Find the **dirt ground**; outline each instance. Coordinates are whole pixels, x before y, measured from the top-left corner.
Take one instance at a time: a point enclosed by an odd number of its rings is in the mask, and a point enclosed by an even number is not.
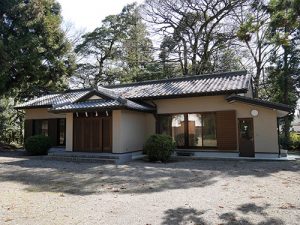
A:
[[[300,224],[300,161],[279,162],[227,161],[191,160],[165,164],[136,161],[123,165],[115,165],[88,163],[80,163],[46,160],[40,157],[12,157],[7,155],[0,157],[0,224],[24,224],[28,225],[61,224],[98,224],[113,225],[124,224],[135,225],[177,224],[230,225],[241,224],[252,225],[257,224],[261,225]]]

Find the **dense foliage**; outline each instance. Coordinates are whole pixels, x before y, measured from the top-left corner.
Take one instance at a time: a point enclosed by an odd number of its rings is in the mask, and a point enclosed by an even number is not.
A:
[[[41,135],[36,135],[30,137],[25,140],[25,148],[26,152],[30,155],[47,155],[48,151],[51,146],[51,139],[48,137]]]
[[[107,16],[93,31],[74,38],[69,35],[70,31],[61,29],[60,5],[54,0],[2,0],[0,4],[0,106],[4,112],[0,117],[0,136],[5,142],[22,141],[21,136],[23,113],[13,110],[13,105],[26,96],[32,97],[49,91],[63,89],[69,85],[77,87],[97,87],[102,85],[185,76],[197,75],[202,73],[223,71],[246,70],[251,74],[254,88],[254,97],[292,105],[295,109],[299,96],[300,78],[299,74],[300,0],[213,0],[209,1],[189,0],[145,0],[142,5],[132,4],[125,6],[119,14]],[[282,134],[289,144],[289,132],[294,113],[292,112],[282,120]],[[70,49],[70,41],[73,45]]]
[[[14,110],[12,107],[20,101],[52,91],[56,91],[67,87],[66,79],[71,75],[74,68],[74,55],[70,50],[70,45],[63,32],[60,26],[62,21],[60,5],[54,0],[2,0],[0,3],[0,107],[2,112],[0,116],[0,140],[8,143],[15,142],[23,143],[22,136],[23,112]]]
[[[156,134],[149,137],[145,144],[144,148],[144,152],[147,154],[150,161],[158,161],[167,162],[170,158],[175,148],[175,143],[171,137],[167,135]]]
[[[60,5],[54,0],[30,0],[26,1],[22,0],[4,0],[0,6],[0,66],[0,94],[5,94],[9,92],[18,93],[26,93],[27,96],[32,93],[37,94],[42,91],[55,90],[60,87],[65,86],[64,80],[71,73],[72,63],[71,53],[69,55],[69,44],[60,27],[62,19],[60,13]]]

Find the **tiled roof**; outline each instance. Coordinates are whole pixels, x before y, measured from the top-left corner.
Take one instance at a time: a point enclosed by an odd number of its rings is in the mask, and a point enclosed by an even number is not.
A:
[[[237,95],[232,95],[228,97],[225,99],[229,102],[236,101],[247,103],[249,104],[262,106],[268,108],[275,109],[287,112],[291,111],[293,109],[288,105],[279,103],[275,103],[259,99],[256,99],[248,97]]]
[[[82,97],[90,92],[90,90],[84,89],[80,89],[82,90],[74,91],[69,91],[62,93],[51,94],[40,97],[26,102],[18,105],[16,108],[25,108],[44,107],[50,107],[54,105],[58,105],[70,103],[75,102]]]
[[[85,110],[89,109],[93,109],[122,108],[126,108],[135,110],[146,111],[153,111],[154,109],[153,107],[147,106],[133,102],[129,100],[124,100],[104,99],[98,99],[96,100],[89,100],[87,101],[74,103],[66,104],[58,106],[54,106],[50,111],[55,112],[67,112]]]
[[[110,89],[121,95],[123,97],[131,99],[141,99],[158,98],[173,97],[187,95],[193,95],[197,96],[204,95],[225,94],[238,93],[243,93],[247,92],[250,86],[250,77],[246,71],[238,71],[234,72],[202,75],[178,78],[168,79],[153,81],[148,81],[137,83],[126,84],[122,85],[108,86],[106,87]]]
[[[51,108],[52,111],[65,111],[85,109],[117,107],[122,107],[145,111],[154,109],[150,106],[146,106],[132,101],[139,100],[157,98],[165,98],[187,96],[194,96],[242,93],[247,92],[250,87],[250,82],[251,78],[247,75],[246,71],[239,71],[237,72],[223,73],[168,79],[153,81],[148,81],[137,83],[104,87],[98,87],[98,90],[90,89],[86,89],[70,90],[63,93],[50,94],[39,98],[34,99],[19,105],[15,108],[23,109],[28,108],[44,107]],[[101,96],[102,100],[92,101],[87,100],[94,95]]]

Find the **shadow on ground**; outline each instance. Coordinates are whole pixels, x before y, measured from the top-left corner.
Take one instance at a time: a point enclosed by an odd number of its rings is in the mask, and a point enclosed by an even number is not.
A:
[[[185,189],[199,187],[206,187],[211,185],[226,177],[252,176],[259,177],[266,177],[281,171],[286,170],[296,172],[300,171],[300,164],[295,162],[265,162],[227,161],[193,160],[169,163],[167,164],[136,161],[120,166],[106,164],[65,162],[52,160],[46,160],[40,157],[14,158],[0,157],[0,182],[10,181],[14,182],[18,182],[26,185],[26,190],[32,192],[59,192],[77,195],[84,195],[107,192],[132,193],[143,193],[160,192],[165,190],[180,189]]]
[[[219,221],[210,221],[206,219],[211,217],[204,214],[209,211],[199,211],[193,208],[183,208],[181,207],[174,209],[165,210],[162,225],[179,224],[177,225],[183,224],[187,224],[208,225],[212,224],[233,225],[283,225],[285,224],[281,219],[273,217],[268,216],[268,214],[264,211],[271,205],[258,206],[252,203],[243,204],[238,206],[233,212],[226,212],[219,215]],[[251,218],[256,217],[260,218],[260,222],[255,222],[251,219],[244,217],[251,212]]]

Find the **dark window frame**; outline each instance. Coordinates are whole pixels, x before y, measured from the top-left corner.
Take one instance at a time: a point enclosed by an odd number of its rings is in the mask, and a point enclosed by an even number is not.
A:
[[[32,136],[37,135],[43,135],[42,132],[42,125],[44,121],[47,121],[47,133],[48,135],[46,136],[49,136],[49,124],[48,119],[32,119]],[[38,121],[40,124],[40,131],[38,132],[36,132],[37,128],[36,129],[37,123]]]
[[[66,118],[52,118],[56,120],[56,133],[55,142],[57,142],[53,145],[59,147],[67,145],[66,144]],[[43,121],[47,121],[48,126],[47,127],[47,136],[50,137],[51,135],[49,132],[49,120],[53,120],[51,119],[32,119],[32,135],[30,136],[39,135],[43,135],[42,130],[42,125]],[[64,120],[64,134],[65,132],[64,143],[62,144],[60,144],[60,135],[59,130],[60,132],[59,124],[60,126],[59,122],[60,120]],[[40,123],[39,128],[36,128],[36,127],[38,123]],[[41,131],[37,132],[37,130],[38,129]]]
[[[57,146],[66,146],[66,118],[58,118],[57,121]],[[61,132],[60,127],[60,121],[64,120],[62,121],[64,121],[64,128],[63,126],[64,132],[64,141],[62,145],[60,142],[60,130]]]
[[[184,146],[176,146],[177,149],[200,149],[198,150],[205,149],[210,149],[214,150],[218,149],[217,127],[216,114],[216,112],[187,112],[181,113],[183,112],[180,112],[176,113],[165,113],[157,114],[157,119],[156,117],[157,122],[156,123],[156,131],[159,135],[161,133],[160,126],[160,118],[163,117],[171,117],[174,115],[184,114],[184,126],[185,134],[184,132],[185,138],[185,142]],[[216,146],[204,146],[203,143],[203,133],[204,135],[203,128],[202,129],[202,134],[201,132],[202,138],[202,146],[189,146],[189,135],[188,118],[188,114],[201,114],[201,116],[205,114],[213,114],[215,117],[215,128],[217,144]],[[203,123],[203,116],[201,119]],[[168,134],[171,136],[172,136],[172,134]]]

